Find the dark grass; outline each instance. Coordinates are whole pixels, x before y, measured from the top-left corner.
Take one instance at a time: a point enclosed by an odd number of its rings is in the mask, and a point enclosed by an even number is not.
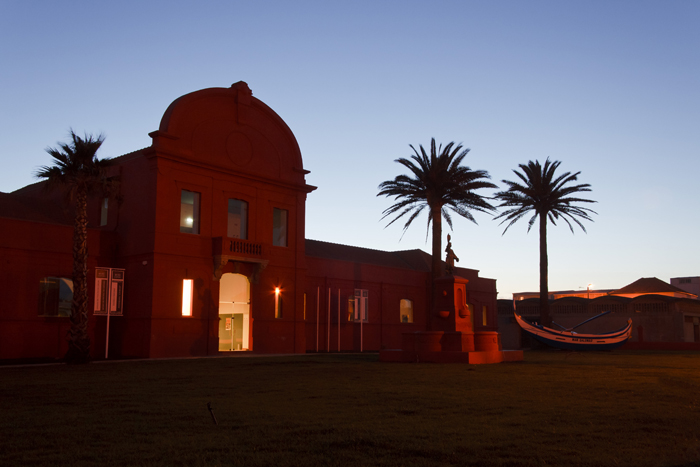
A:
[[[0,369],[0,465],[149,465],[332,466],[336,465],[417,466],[477,465],[494,466],[566,465],[579,466],[663,466],[700,465],[700,354],[633,352],[580,353],[527,351],[523,363],[489,365],[381,364],[375,355],[326,355],[121,362],[71,366],[60,365]],[[214,425],[206,404],[210,401],[220,425]]]

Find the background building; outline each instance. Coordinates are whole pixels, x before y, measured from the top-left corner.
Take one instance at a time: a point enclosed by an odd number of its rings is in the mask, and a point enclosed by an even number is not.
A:
[[[693,294],[700,297],[700,277],[695,276],[693,277],[687,277],[671,278],[670,282],[672,286],[674,286],[685,291]]]
[[[630,318],[633,323],[632,336],[626,348],[700,348],[700,302],[698,296],[655,278],[642,278],[619,289],[608,291],[591,290],[591,299],[586,298],[587,291],[568,291],[550,292],[550,310],[553,321],[568,328],[606,311],[612,311],[609,315],[597,319],[577,329],[580,333],[597,333],[610,332],[624,327]],[[498,300],[499,331],[501,335],[504,348],[515,349],[530,347],[532,343],[521,331],[513,316],[514,311],[531,321],[539,320],[539,299],[537,293],[514,294],[515,300]]]

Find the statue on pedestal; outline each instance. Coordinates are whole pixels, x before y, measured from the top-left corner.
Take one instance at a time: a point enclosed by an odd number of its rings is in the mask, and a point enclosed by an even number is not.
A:
[[[446,269],[446,274],[451,275],[453,274],[455,261],[459,262],[459,258],[455,254],[451,247],[451,237],[448,233],[447,238],[447,245],[445,250],[446,254],[446,258],[445,260],[446,264],[445,271]]]

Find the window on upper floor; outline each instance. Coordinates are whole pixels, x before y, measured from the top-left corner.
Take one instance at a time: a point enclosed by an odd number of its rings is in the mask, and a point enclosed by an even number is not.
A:
[[[39,316],[69,317],[71,314],[71,307],[73,296],[73,283],[71,279],[59,277],[46,277],[40,280],[38,312]]]
[[[107,225],[108,219],[108,214],[109,198],[105,197],[102,201],[100,205],[101,209],[100,210],[100,226],[104,226]]]
[[[482,308],[482,324],[483,326],[487,326],[488,324],[488,309],[486,305],[483,305]]]
[[[273,208],[273,246],[282,246],[284,247],[288,246],[288,237],[287,233],[288,229],[288,211],[283,209]]]
[[[231,238],[248,239],[248,234],[247,228],[248,220],[248,203],[245,201],[237,199],[228,199],[228,218],[227,237]]]
[[[200,216],[200,193],[190,191],[186,190],[182,190],[181,193],[180,227],[180,232],[184,233],[199,234]]]
[[[400,299],[400,319],[401,323],[413,323],[413,304],[412,300],[408,299]]]

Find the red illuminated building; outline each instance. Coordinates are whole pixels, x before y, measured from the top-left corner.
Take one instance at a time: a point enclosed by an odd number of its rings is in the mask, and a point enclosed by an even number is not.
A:
[[[419,250],[386,252],[305,239],[305,206],[307,195],[317,188],[307,184],[300,150],[292,131],[274,111],[254,97],[244,81],[227,88],[204,89],[177,98],[164,113],[158,130],[151,133],[152,146],[115,158],[110,175],[120,179],[120,193],[116,199],[94,199],[89,207],[90,325],[93,358],[104,358],[107,317],[93,313],[105,310],[108,278],[96,289],[104,267],[123,271],[123,289],[110,305],[120,315],[110,316],[109,358],[202,356],[242,350],[264,353],[289,353],[401,349],[404,334],[434,330],[430,315],[430,256]],[[71,254],[72,220],[59,192],[46,192],[41,182],[10,193],[0,193],[0,359],[60,358],[67,349],[66,334],[70,309],[72,258]],[[474,332],[497,334],[496,281],[479,277],[477,270],[454,268],[464,286],[460,296]]]

